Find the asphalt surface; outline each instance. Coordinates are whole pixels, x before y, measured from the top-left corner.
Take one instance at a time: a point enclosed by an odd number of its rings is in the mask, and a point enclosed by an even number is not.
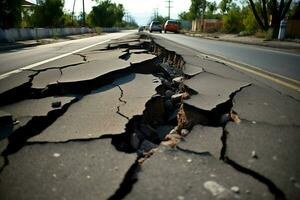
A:
[[[167,39],[196,50],[203,53],[220,57],[235,61],[240,63],[244,63],[248,65],[257,67],[267,71],[288,77],[300,81],[300,70],[299,66],[300,60],[300,54],[296,53],[286,52],[279,49],[269,48],[260,46],[241,44],[234,43],[230,42],[216,41],[207,39],[191,37],[183,35],[175,34],[155,34],[156,36],[160,36]]]
[[[68,41],[39,46],[16,49],[0,52],[0,75],[35,63],[42,61],[68,53],[72,52],[85,47],[106,41],[112,39],[118,38],[126,35],[130,33],[130,31],[124,31],[126,32],[115,33],[97,36],[75,40]]]
[[[207,57],[190,48],[155,36],[150,40],[149,35],[133,34],[96,45],[92,47],[8,76],[0,79],[0,199],[137,199],[227,199],[280,199],[297,200],[300,194],[299,139],[300,116],[299,91],[279,84],[271,79],[243,71]]]

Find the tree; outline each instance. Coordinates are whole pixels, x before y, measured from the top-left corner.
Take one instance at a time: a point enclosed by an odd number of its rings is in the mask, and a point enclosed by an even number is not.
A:
[[[63,25],[62,20],[61,20],[64,14],[63,9],[64,5],[64,1],[62,0],[47,0],[43,1],[40,1],[39,5],[37,6],[36,7],[33,16],[33,24],[34,26],[43,27],[57,27]]]
[[[295,2],[295,4],[292,9],[291,8],[290,15],[291,17],[288,18],[293,19],[300,19],[300,1],[296,4]]]
[[[252,34],[256,32],[259,28],[259,27],[257,23],[255,18],[251,9],[251,7],[247,6],[249,7],[244,8],[245,10],[245,16],[243,20],[243,25],[244,23],[245,30],[247,34]]]
[[[219,2],[219,7],[221,11],[222,15],[223,14],[227,13],[230,9],[232,1],[233,0],[221,0],[220,4]]]
[[[117,4],[113,3],[112,4],[110,0],[106,0],[102,1],[97,1],[98,5],[93,7],[91,12],[89,13],[88,18],[88,22],[91,26],[110,27],[117,25],[122,23],[122,19],[124,15],[124,8],[122,4]]]
[[[161,16],[163,15],[156,14],[152,16],[150,22],[149,23],[150,25],[151,21],[159,21],[161,25],[162,24],[163,24],[170,18],[166,17]]]
[[[1,0],[0,3],[0,27],[5,29],[19,26],[21,21],[21,7],[23,0]]]
[[[217,5],[215,1],[213,2],[207,2],[207,4],[208,12],[212,14],[217,10]]]
[[[292,0],[259,0],[261,1],[255,0],[249,0],[250,5],[255,18],[259,25],[262,30],[267,31],[271,26],[273,29],[273,37],[277,37],[279,30],[280,25],[280,21],[285,18],[291,4]],[[270,27],[268,15],[269,16],[270,14],[272,16],[271,21],[271,25]]]
[[[238,6],[233,6],[228,12],[227,14],[223,16],[224,25],[224,29],[226,32],[233,33],[237,33],[243,30],[244,29],[243,20],[243,14]]]
[[[206,7],[206,0],[191,0],[191,5],[189,10],[191,18],[194,19],[200,19],[204,14]]]
[[[186,11],[182,12],[178,15],[179,19],[184,20],[192,20],[192,18],[190,12],[184,12]]]
[[[74,19],[73,18],[72,13],[65,12],[61,18],[60,21],[62,22],[60,23],[67,27],[78,26],[78,21]]]
[[[216,12],[217,8],[217,4],[214,0],[214,2],[207,2],[207,10],[205,14],[206,17],[210,19],[217,18],[214,13]]]

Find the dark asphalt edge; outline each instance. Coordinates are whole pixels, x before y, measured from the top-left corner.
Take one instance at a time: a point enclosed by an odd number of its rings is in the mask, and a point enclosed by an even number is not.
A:
[[[0,46],[0,52],[12,50],[15,50],[29,47],[33,47],[44,44],[40,42],[35,42],[37,43],[25,44],[26,43],[15,44]]]

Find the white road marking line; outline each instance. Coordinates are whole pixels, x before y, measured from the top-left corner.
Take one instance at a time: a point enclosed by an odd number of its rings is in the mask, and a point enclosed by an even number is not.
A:
[[[113,37],[113,38],[102,41],[88,46],[84,47],[68,53],[64,54],[48,59],[32,64],[26,66],[0,75],[0,80],[5,78],[11,75],[12,74],[18,73],[24,70],[30,69],[46,63],[62,58],[79,52],[95,46],[108,42],[108,41],[122,37],[123,37],[123,35],[121,36],[118,35],[117,37]],[[130,34],[129,32],[128,34]]]

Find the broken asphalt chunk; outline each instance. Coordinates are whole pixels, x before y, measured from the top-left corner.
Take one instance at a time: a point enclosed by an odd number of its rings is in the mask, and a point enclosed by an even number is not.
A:
[[[66,68],[62,70],[62,75],[58,82],[61,84],[62,83],[68,83],[86,81],[92,80],[100,77],[110,72],[111,72],[124,69],[129,67],[130,66],[128,62],[120,60],[121,59],[112,59],[114,60],[109,60],[97,61],[97,60],[86,63],[70,68]]]
[[[48,98],[36,99],[31,99],[25,100],[15,103],[0,107],[1,110],[11,113],[15,121],[7,126],[4,126],[0,128],[0,139],[8,136],[12,133],[21,128],[26,126],[30,122],[32,127],[33,126],[34,126],[31,121],[33,118],[46,117],[50,112],[54,110],[59,109],[63,106],[70,103],[71,101],[75,99],[75,97],[46,97]],[[59,107],[53,108],[51,104],[55,101],[57,101],[61,102],[61,106]],[[38,126],[42,124],[40,124],[35,124],[35,126]],[[25,133],[24,132],[23,137]]]
[[[58,69],[50,69],[48,70],[39,72],[35,77],[34,75],[34,79],[33,79],[31,88],[39,89],[43,89],[47,87],[47,85],[53,84],[56,83],[60,79],[61,75],[62,75],[60,70]]]
[[[195,125],[197,126],[194,126],[190,133],[185,137],[185,140],[178,144],[178,147],[182,149],[189,150],[195,152],[201,153],[208,152],[212,155],[217,159],[220,157],[221,150],[223,145],[221,139],[223,132],[222,128],[208,127],[199,125]]]
[[[289,177],[300,177],[300,172],[299,163],[300,157],[298,153],[294,153],[300,151],[299,145],[300,143],[299,127],[283,125],[274,126],[272,125],[258,122],[254,124],[248,121],[243,120],[239,125],[235,124],[231,122],[225,127],[228,132],[226,143],[226,148],[225,159],[230,159],[229,163],[233,163],[233,166],[239,165],[243,168],[247,169],[248,173],[260,180],[270,187],[270,190],[273,190],[274,194],[280,197],[284,194],[280,191],[284,191],[287,199],[296,200],[300,194],[300,190],[293,182],[289,181]],[[255,155],[259,155],[259,159],[255,159]],[[254,158],[252,153],[255,148],[255,153]]]
[[[222,77],[218,75],[211,74],[211,73],[204,72],[197,75],[191,79],[185,81],[184,84],[191,89],[197,92],[198,94],[193,96],[189,99],[184,101],[184,103],[194,106],[200,109],[209,111],[215,108],[220,104],[224,103],[230,100],[230,96],[244,87],[250,85],[247,83],[235,80]]]
[[[123,118],[116,114],[117,107],[119,103],[118,96],[119,98],[119,89],[111,85],[107,85],[89,95],[87,95],[73,106],[71,106],[65,114],[59,118],[52,124],[48,127],[40,134],[30,139],[29,141],[34,142],[44,142],[49,141],[55,142],[72,140],[76,139],[91,138],[97,138],[105,134],[117,134],[123,132],[127,120]]]
[[[183,73],[189,77],[192,77],[205,71],[204,70],[202,67],[197,66],[187,63],[186,62],[183,69]]]
[[[153,75],[130,74],[114,81],[113,83],[100,88],[87,95],[75,105],[70,107],[68,111],[55,122],[40,134],[30,139],[30,141],[37,141],[41,142],[50,141],[65,141],[78,139],[97,138],[104,135],[115,134],[119,134],[125,132],[125,126],[128,122],[128,119],[132,118],[135,115],[141,115],[145,107],[145,102],[155,94],[155,89],[160,83],[152,83]]]
[[[22,71],[22,72],[14,74],[11,75],[5,78],[0,80],[0,105],[4,105],[9,103],[10,102],[14,102],[18,99],[24,94],[26,95],[26,92],[30,89],[32,84],[31,81],[32,81],[32,77],[38,73],[36,72],[26,71]]]
[[[252,86],[245,88],[234,96],[233,99],[234,103],[233,108],[239,115],[243,119],[250,121],[261,122],[277,125],[293,125],[300,126],[300,119],[299,115],[300,111],[299,102],[287,96],[281,95],[278,92],[260,87],[253,84]]]
[[[16,154],[9,156],[9,163],[0,175],[0,189],[1,199],[30,199],[34,200],[47,199],[72,199],[76,200],[83,199],[107,199],[114,194],[123,180],[127,172],[136,160],[136,155],[119,152],[112,146],[109,139],[98,140],[83,142],[72,142],[64,144],[53,144],[33,145],[27,146]]]
[[[27,117],[39,116],[43,116],[47,115],[47,113],[56,108],[57,108],[57,106],[53,106],[53,103],[58,102],[60,102],[60,106],[58,106],[58,108],[72,101],[76,97],[45,97],[47,98],[35,99],[31,99],[25,100],[15,103],[0,107],[1,110],[11,113],[17,120],[20,117],[24,117],[29,116]]]
[[[160,147],[149,159],[145,160],[141,167],[141,171],[138,175],[138,180],[129,194],[124,198],[127,199],[177,199],[181,198],[182,199],[213,199],[217,196],[222,196],[229,200],[236,199],[272,199],[274,198],[265,185],[247,175],[240,173],[224,163],[213,157],[206,154],[204,155],[184,152],[177,150],[171,150],[167,148]],[[221,186],[223,190],[212,190],[211,187],[206,187],[209,180]],[[234,186],[239,187],[239,193],[234,193],[229,189]],[[245,191],[252,191],[249,194]],[[220,191],[217,193],[213,192],[215,191]]]
[[[151,54],[143,53],[139,54],[130,54],[129,58],[126,60],[132,64],[137,64],[148,60],[152,60],[152,59],[156,58],[156,56]]]

